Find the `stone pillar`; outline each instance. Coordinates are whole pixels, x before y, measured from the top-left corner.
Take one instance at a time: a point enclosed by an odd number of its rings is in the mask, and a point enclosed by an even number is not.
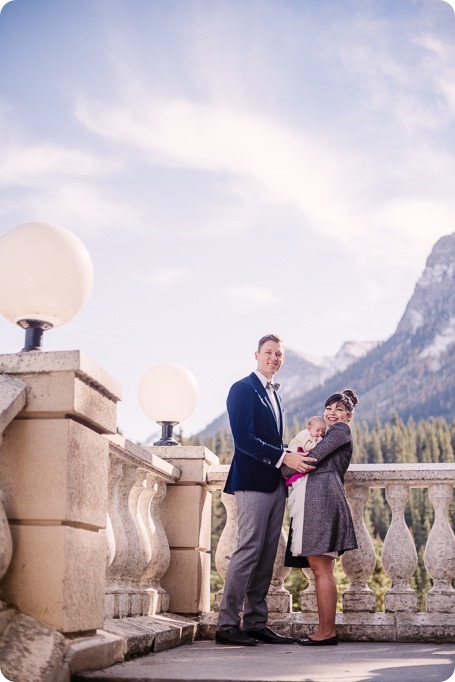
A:
[[[369,587],[367,583],[374,571],[376,560],[374,546],[364,520],[364,511],[369,495],[369,488],[364,485],[351,485],[346,485],[346,493],[352,514],[358,546],[356,550],[349,551],[342,555],[341,560],[342,567],[350,581],[349,586],[342,598],[344,612],[352,611],[357,612],[375,612],[375,594]]]
[[[117,382],[78,351],[45,353],[39,351],[0,356],[0,374],[22,379],[28,388],[28,400],[20,415],[5,429],[0,459],[0,470],[5,508],[12,534],[13,552],[11,562],[0,585],[0,597],[13,604],[23,613],[64,633],[92,631],[104,625],[104,597],[106,549],[105,527],[107,510],[108,444],[102,433],[113,433],[116,429],[116,403],[121,393]]]
[[[409,582],[417,567],[418,559],[413,538],[405,522],[404,511],[409,495],[408,486],[397,484],[386,486],[386,498],[392,510],[392,520],[384,541],[382,560],[384,568],[392,581],[392,585],[385,595],[385,612],[417,612],[417,596],[414,590],[410,587]]]
[[[448,509],[453,497],[453,488],[449,485],[435,484],[429,487],[429,497],[435,510],[435,519],[428,538],[424,554],[424,559],[426,568],[433,581],[433,586],[428,592],[426,598],[427,613],[455,613],[455,591],[452,585],[455,574],[455,536],[448,520]]]
[[[175,485],[168,485],[166,496],[162,503],[161,510],[163,524],[170,547],[170,563],[168,569],[161,579],[161,584],[170,597],[169,611],[181,614],[194,615],[210,611],[210,562],[211,534],[211,494],[208,490],[206,480],[210,465],[218,464],[218,458],[204,446],[149,446],[146,450],[171,463],[181,471],[181,477]]]

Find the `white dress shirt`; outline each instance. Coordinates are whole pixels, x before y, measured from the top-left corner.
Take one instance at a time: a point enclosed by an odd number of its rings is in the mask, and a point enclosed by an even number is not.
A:
[[[257,375],[265,389],[271,401],[273,407],[278,428],[280,428],[280,418],[281,420],[280,407],[278,401],[275,395],[275,391],[271,387],[267,388],[266,387],[269,380],[260,372],[256,369],[255,374]],[[276,465],[276,469],[280,467],[285,456],[286,452],[283,453]]]

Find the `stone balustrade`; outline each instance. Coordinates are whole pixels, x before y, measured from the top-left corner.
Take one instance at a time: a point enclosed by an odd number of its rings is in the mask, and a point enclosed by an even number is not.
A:
[[[113,378],[78,351],[64,352],[32,352],[0,356],[0,668],[22,682],[69,682],[72,672],[110,665],[124,657],[177,645],[196,636],[213,637],[220,594],[215,596],[215,612],[210,612],[211,491],[223,489],[228,469],[206,447],[145,447],[134,444],[117,433],[116,406],[121,389]],[[346,488],[360,548],[343,556],[341,562],[350,584],[343,596],[343,611],[337,615],[337,629],[342,639],[382,641],[452,641],[455,636],[455,538],[447,517],[455,483],[455,464],[390,465],[353,465],[346,474]],[[291,596],[283,584],[289,572],[283,565],[286,535],[283,529],[268,597],[271,622],[295,636],[310,632],[317,622],[317,607],[313,575],[305,570],[310,583],[302,593],[300,611],[293,613]],[[409,582],[418,564],[415,547],[403,513],[412,487],[426,487],[436,515],[426,544],[424,560],[433,585],[426,596],[426,611],[417,611],[417,597]],[[392,583],[385,596],[385,612],[376,612],[375,595],[368,585],[376,563],[373,543],[363,519],[370,488],[383,488],[391,510],[391,523],[383,546],[382,563]],[[223,578],[236,542],[235,497],[222,494],[228,520],[217,545],[216,568]],[[27,641],[27,656],[22,655],[22,642]]]
[[[186,589],[184,578],[191,575],[188,565],[175,584],[170,565],[172,550],[168,542],[176,515],[165,511],[167,490],[176,488],[181,475],[180,468],[160,457],[160,448],[146,449],[125,439],[117,433],[116,404],[121,394],[118,383],[79,351],[42,353],[38,351],[0,356],[0,668],[7,677],[25,682],[69,682],[73,672],[109,665],[127,656],[165,648],[194,639],[197,623],[168,613],[172,594]],[[203,601],[201,589],[190,589],[186,603],[194,604],[193,613]],[[197,527],[201,517],[184,508],[184,519],[190,518],[188,526]],[[199,485],[206,495],[205,476],[208,463],[200,469]],[[206,505],[206,535],[210,538],[210,503]],[[210,561],[207,553],[204,565],[204,576]],[[197,584],[210,585],[205,578]]]
[[[345,553],[341,558],[342,567],[350,582],[342,598],[343,610],[337,614],[337,629],[342,639],[386,641],[453,641],[455,634],[455,592],[453,585],[455,574],[455,536],[448,517],[448,507],[452,500],[455,483],[455,464],[385,464],[381,465],[351,465],[345,477],[346,493],[351,509],[359,546],[357,550]],[[270,621],[280,626],[282,631],[300,636],[313,630],[317,622],[317,607],[314,580],[311,570],[303,570],[310,583],[301,596],[301,611],[293,614],[290,595],[283,585],[289,570],[282,565],[286,538],[283,530],[268,599]],[[432,580],[433,585],[426,595],[426,611],[418,612],[416,594],[409,582],[417,567],[417,554],[412,534],[405,521],[405,509],[411,488],[427,488],[435,513],[434,522],[427,540],[424,557],[425,567]],[[364,512],[371,488],[383,488],[392,513],[392,520],[383,544],[382,563],[392,584],[385,594],[385,612],[377,612],[375,594],[368,585],[376,564],[374,545],[364,521]],[[226,524],[220,537],[215,558],[217,570],[223,579],[237,539],[235,497],[222,493],[221,498],[226,510]],[[211,490],[223,490],[229,466],[218,465],[211,468],[207,476],[207,484]],[[216,625],[216,614],[205,613],[201,619],[201,634],[211,638]],[[215,597],[215,612],[219,606],[223,589]]]
[[[170,548],[161,517],[161,507],[167,491],[167,484],[175,484],[180,477],[180,472],[176,467],[143,448],[117,435],[107,437],[109,444],[109,456],[108,509],[106,531],[108,554],[107,560],[105,612],[106,618],[120,618],[130,616],[153,615],[169,610],[169,596],[161,584],[161,579],[168,569],[170,561]]]
[[[0,376],[0,448],[2,443],[3,433],[7,427],[26,404],[27,394],[27,385],[20,380],[5,376]],[[6,513],[4,508],[2,499],[3,495],[0,488],[0,580],[3,578],[9,566],[12,556],[12,537]]]

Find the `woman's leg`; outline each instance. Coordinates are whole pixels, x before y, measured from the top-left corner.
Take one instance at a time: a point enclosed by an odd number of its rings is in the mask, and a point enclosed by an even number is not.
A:
[[[319,625],[318,630],[311,635],[311,639],[320,640],[330,638],[336,635],[335,624],[337,596],[337,588],[333,573],[333,558],[325,555],[307,557],[315,577],[315,585],[318,609]]]

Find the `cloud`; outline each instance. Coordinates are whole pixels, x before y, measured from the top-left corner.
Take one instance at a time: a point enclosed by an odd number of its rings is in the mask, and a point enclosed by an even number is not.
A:
[[[350,145],[349,149],[342,141],[307,133],[304,128],[295,129],[268,115],[185,99],[148,98],[144,93],[139,106],[116,107],[81,99],[76,110],[79,120],[93,132],[141,151],[150,164],[205,171],[227,177],[225,184],[242,202],[245,195],[259,206],[290,206],[300,214],[301,229],[316,231],[366,256],[387,250],[389,239],[394,239],[396,260],[423,255],[441,233],[441,220],[446,222],[454,207],[448,193],[440,194],[439,187],[455,174],[455,165],[445,152],[433,149],[425,139],[402,140],[400,145],[381,150],[380,140],[375,140],[373,148]],[[413,240],[409,242],[409,232],[415,224],[422,228],[413,232]],[[431,165],[435,172],[429,178],[428,169]],[[417,191],[419,199],[410,199]],[[253,296],[249,300],[261,301]]]
[[[239,312],[247,312],[264,308],[281,301],[281,298],[266,288],[257,286],[245,285],[228,288],[225,293]]]
[[[57,143],[30,143],[24,142],[16,129],[13,134],[8,126],[5,107],[2,112],[0,132],[3,136],[2,151],[0,158],[0,214],[7,222],[10,215],[17,213],[18,205],[17,196],[20,195],[20,214],[26,219],[39,219],[54,222],[92,234],[105,229],[119,229],[136,227],[144,222],[140,213],[135,207],[122,204],[107,185],[106,180],[116,176],[123,169],[123,162],[117,158],[106,157],[82,148],[64,146]]]
[[[176,286],[180,284],[188,278],[189,274],[187,269],[174,267],[172,268],[166,268],[157,270],[150,273],[141,274],[135,273],[130,277],[135,280],[144,283],[150,287],[154,287],[162,289],[168,289]]]
[[[114,171],[119,165],[117,161],[101,159],[94,154],[80,149],[62,147],[55,144],[39,144],[3,143],[0,161],[0,187],[15,186],[39,186],[47,183],[50,178],[89,177],[98,177]]]
[[[321,137],[294,130],[266,115],[231,109],[185,99],[161,99],[149,100],[143,95],[140,108],[133,106],[118,108],[80,99],[77,108],[77,117],[88,128],[99,135],[141,150],[153,164],[226,174],[234,179],[233,188],[242,180],[241,191],[254,194],[261,203],[281,203],[294,205],[309,220],[318,222],[322,230],[333,234],[333,215],[346,212],[346,201],[352,192],[349,178],[360,161],[352,152],[334,147]],[[357,180],[356,192],[362,181]],[[349,232],[349,220],[344,229]]]
[[[13,215],[16,221],[19,214],[19,222],[24,222],[28,220],[42,220],[61,225],[86,236],[95,237],[105,232],[111,232],[138,231],[144,228],[146,221],[142,219],[142,215],[132,207],[123,204],[108,196],[89,182],[79,182],[67,180],[63,182],[45,180],[41,179],[42,186],[30,188],[21,194],[20,205],[14,195],[2,197],[0,203],[0,217],[8,230],[14,225],[7,225]]]

